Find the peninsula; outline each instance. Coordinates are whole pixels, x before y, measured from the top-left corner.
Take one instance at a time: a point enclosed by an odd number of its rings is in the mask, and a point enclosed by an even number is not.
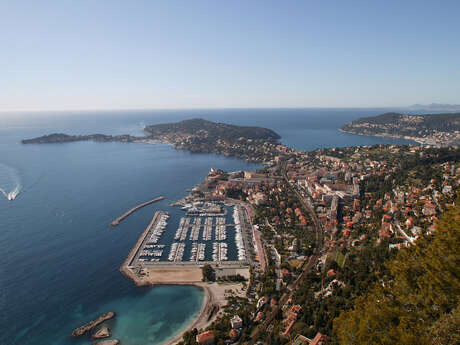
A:
[[[101,134],[81,135],[69,135],[61,133],[54,133],[52,134],[43,136],[31,139],[26,139],[22,140],[22,144],[34,144],[57,143],[63,143],[81,141],[86,141],[109,142],[117,141],[124,142],[130,142],[134,141],[139,138],[126,134],[114,136]]]
[[[341,131],[354,134],[410,139],[425,145],[442,146],[447,146],[458,145],[460,142],[460,113],[426,114],[428,115],[408,115],[397,113],[386,113],[372,117],[365,117],[351,122],[341,127]]]
[[[117,142],[142,142],[146,143],[159,142],[171,144],[177,149],[186,150],[196,153],[213,153],[236,157],[249,161],[262,162],[267,158],[272,159],[276,154],[277,148],[280,144],[276,141],[281,138],[275,131],[266,128],[251,126],[239,126],[214,122],[197,118],[178,122],[146,126],[144,130],[146,136],[138,137],[125,134],[115,136],[99,134],[83,135],[71,135],[56,133],[35,138],[22,140],[23,144],[65,143],[78,141]]]

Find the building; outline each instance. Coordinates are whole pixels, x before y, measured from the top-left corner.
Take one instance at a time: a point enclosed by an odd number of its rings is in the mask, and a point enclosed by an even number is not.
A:
[[[298,334],[291,343],[291,345],[309,345],[311,340],[306,337],[302,335]]]
[[[302,335],[298,334],[290,344],[291,345],[326,345],[328,340],[328,337],[318,332],[315,337],[314,339],[310,339]]]
[[[242,320],[238,315],[236,315],[229,321],[231,322],[231,326],[233,329],[237,329],[242,328],[243,325]]]
[[[309,345],[326,345],[328,340],[328,338],[327,336],[322,334],[318,332],[313,340],[311,340]]]
[[[259,309],[267,302],[267,298],[264,296],[260,298],[257,303],[257,309]]]
[[[210,345],[214,344],[215,340],[215,336],[213,332],[211,331],[208,331],[201,333],[196,336],[196,340],[198,344],[203,345]]]
[[[240,332],[236,329],[231,329],[229,333],[230,338],[232,341],[236,341],[238,338],[240,334]]]
[[[264,317],[265,316],[263,312],[258,312],[254,321],[254,322],[258,322],[261,321]]]

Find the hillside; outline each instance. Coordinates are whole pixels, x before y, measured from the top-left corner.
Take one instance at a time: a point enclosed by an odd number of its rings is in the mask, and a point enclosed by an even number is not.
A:
[[[260,127],[240,126],[233,125],[222,123],[218,123],[197,118],[195,119],[186,120],[175,123],[170,123],[147,126],[144,131],[151,135],[155,138],[159,136],[163,136],[171,134],[198,135],[203,135],[209,137],[215,137],[224,140],[234,140],[239,138],[252,139],[258,139],[273,140],[280,139],[280,136],[275,132],[269,129]]]
[[[342,131],[355,134],[377,136],[382,136],[406,138],[414,140],[424,144],[447,146],[448,145],[457,145],[460,141],[460,113],[429,114],[427,115],[408,115],[397,113],[386,113],[378,116],[361,118],[345,125],[341,127]]]
[[[267,128],[248,126],[239,126],[213,122],[202,119],[193,119],[177,122],[146,126],[144,130],[147,136],[137,137],[129,135],[121,135],[115,136],[99,134],[83,135],[71,135],[56,133],[35,138],[22,140],[22,144],[65,143],[79,141],[86,141],[109,142],[113,141],[128,142],[145,142],[158,141],[173,145],[176,149],[187,150],[196,153],[213,153],[236,157],[249,161],[261,162],[275,158],[279,153],[279,142],[277,141],[280,137],[277,133]]]

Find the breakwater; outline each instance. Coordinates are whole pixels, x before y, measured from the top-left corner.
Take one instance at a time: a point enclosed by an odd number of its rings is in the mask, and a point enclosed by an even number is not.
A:
[[[161,215],[166,214],[166,212],[158,211],[153,216],[151,221],[142,234],[132,249],[124,262],[120,268],[120,271],[135,282],[138,286],[145,285],[140,278],[130,267],[136,256],[136,255],[144,241],[147,235],[151,229],[159,219]]]
[[[164,199],[164,197],[162,196],[160,196],[156,198],[138,205],[134,207],[110,223],[111,226],[114,227],[119,225],[122,220],[123,220],[131,214],[140,209],[148,205]]]
[[[72,332],[72,336],[74,337],[78,337],[93,329],[100,324],[107,320],[111,319],[116,316],[114,312],[108,312],[101,315],[96,319],[91,321],[84,325],[76,329]]]

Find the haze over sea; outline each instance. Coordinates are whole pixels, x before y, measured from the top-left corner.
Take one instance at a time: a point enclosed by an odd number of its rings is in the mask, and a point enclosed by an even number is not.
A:
[[[19,140],[56,132],[71,134],[88,134],[92,133],[141,135],[144,125],[201,117],[210,120],[242,125],[253,125],[267,127],[279,133],[285,145],[308,151],[320,147],[368,145],[383,143],[406,143],[408,141],[350,135],[336,130],[344,123],[360,117],[380,114],[388,109],[224,109],[220,110],[184,110],[18,113],[0,114],[0,188],[7,194],[16,189],[19,193],[13,202],[0,193],[0,344],[91,344],[90,338],[76,340],[69,337],[72,330],[102,312],[115,311],[118,317],[112,322],[114,336],[125,345],[159,344],[185,328],[199,311],[203,300],[203,291],[193,287],[178,286],[138,288],[117,270],[156,210],[167,210],[177,217],[178,211],[168,207],[169,203],[185,195],[187,189],[200,182],[212,166],[226,170],[257,170],[260,165],[246,163],[240,160],[208,154],[192,154],[161,144],[75,142],[66,144],[22,145]],[[167,199],[144,208],[130,216],[116,228],[109,228],[108,223],[134,205],[163,194]]]

